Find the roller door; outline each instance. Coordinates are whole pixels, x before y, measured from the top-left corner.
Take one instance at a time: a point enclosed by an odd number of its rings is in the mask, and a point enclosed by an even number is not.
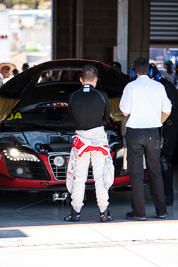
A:
[[[161,1],[157,0],[159,1],[150,1],[150,44],[153,48],[153,45],[161,45],[166,46],[177,47],[178,45],[178,0],[176,1]]]

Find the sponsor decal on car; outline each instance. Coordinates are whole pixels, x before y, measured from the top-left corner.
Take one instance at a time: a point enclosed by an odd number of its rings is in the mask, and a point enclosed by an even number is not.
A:
[[[7,119],[8,120],[18,119],[22,119],[22,116],[20,112],[16,112],[15,114],[11,113]]]

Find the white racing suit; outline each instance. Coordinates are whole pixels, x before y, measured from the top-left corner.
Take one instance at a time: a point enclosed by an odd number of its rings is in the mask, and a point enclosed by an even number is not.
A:
[[[76,131],[74,140],[72,146],[68,168],[67,174],[66,185],[68,190],[71,194],[72,201],[71,204],[75,211],[79,213],[83,205],[85,189],[85,183],[87,180],[88,173],[88,169],[90,164],[90,159],[92,164],[95,184],[97,203],[101,213],[106,210],[109,203],[108,200],[109,199],[108,190],[113,183],[114,179],[114,168],[108,144],[107,135],[104,130],[103,126],[95,128],[88,130],[82,130]]]

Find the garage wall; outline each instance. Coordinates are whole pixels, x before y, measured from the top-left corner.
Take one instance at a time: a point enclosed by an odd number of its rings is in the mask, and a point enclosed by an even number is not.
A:
[[[129,17],[128,38],[128,69],[132,68],[132,65],[133,61],[139,57],[149,58],[149,33],[150,11],[150,1],[148,0],[129,0]]]
[[[122,0],[65,0],[53,0],[52,13],[53,11],[53,41],[52,45],[53,49],[53,59],[66,58],[70,57],[75,58],[78,54],[80,58],[92,58],[109,64],[109,63],[113,61],[113,48],[117,46],[117,37],[120,33],[120,27],[117,33],[117,27],[118,1]],[[150,0],[129,0],[128,17],[128,27],[124,27],[128,29],[128,44],[126,44],[128,47],[128,71],[132,67],[132,63],[138,56],[149,57],[149,30]],[[82,44],[80,49],[77,49],[76,42]],[[81,39],[77,39],[79,35]]]
[[[68,58],[75,57],[75,46],[76,24],[76,0],[53,0],[52,3],[52,58],[55,59]]]
[[[117,45],[117,0],[108,0],[110,1],[104,0],[105,1],[99,0],[92,0],[88,1],[85,1],[84,10],[84,50],[84,57],[88,57],[99,60],[109,63],[113,60],[113,47]]]
[[[83,2],[83,30],[83,42],[83,49],[81,57],[86,58],[90,58],[110,63],[113,58],[113,47],[117,45],[117,0],[89,0],[91,1],[85,0]],[[77,4],[78,1],[74,0],[53,0],[53,45],[53,58],[59,58],[76,57],[76,40]]]

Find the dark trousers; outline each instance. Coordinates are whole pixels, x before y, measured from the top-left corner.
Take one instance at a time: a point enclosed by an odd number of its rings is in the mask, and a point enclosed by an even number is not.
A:
[[[143,129],[136,129],[128,128],[126,137],[127,141],[127,159],[128,173],[131,181],[132,191],[132,201],[131,205],[133,213],[137,216],[142,217],[146,217],[145,207],[144,188],[143,181],[144,177],[143,160],[143,156],[145,153],[146,167],[149,179],[150,191],[157,215],[161,215],[166,213],[166,207],[164,197],[163,179],[162,178],[160,162],[160,137],[159,132],[157,128]]]
[[[165,168],[163,168],[162,172],[164,184],[164,190],[165,194],[173,199],[174,199],[173,180],[173,172],[172,159],[176,146],[176,144],[178,140],[178,125],[173,124],[170,120],[169,120],[165,122],[163,126],[163,131],[162,136],[163,134],[164,142],[163,147],[161,151],[161,157],[164,157],[166,161],[166,165]]]

